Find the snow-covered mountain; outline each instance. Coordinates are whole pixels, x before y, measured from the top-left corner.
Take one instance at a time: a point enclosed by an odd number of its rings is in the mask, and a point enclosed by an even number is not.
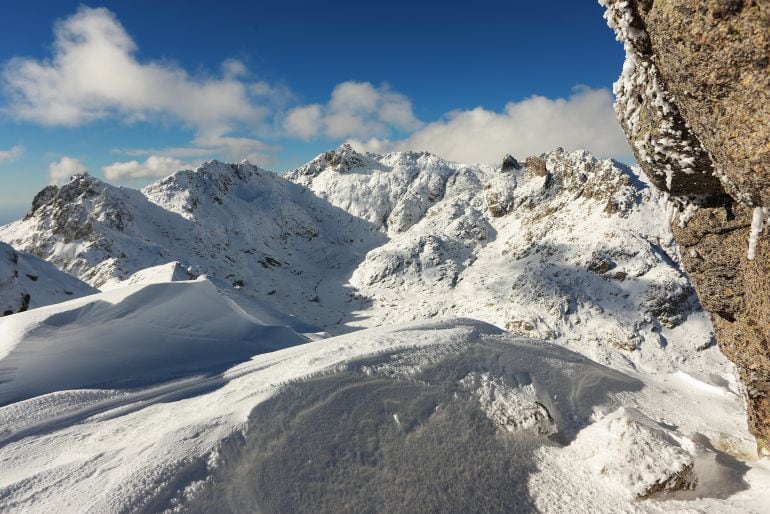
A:
[[[676,247],[664,221],[670,213],[665,199],[627,167],[614,161],[600,161],[586,152],[565,152],[559,149],[521,164],[509,157],[501,166],[455,164],[428,153],[358,154],[345,145],[288,174],[288,179],[307,187],[330,203],[366,220],[388,235],[389,241],[370,251],[352,273],[350,283],[372,304],[353,314],[346,323],[351,326],[367,327],[414,320],[461,315],[487,321],[522,336],[544,338],[571,345],[599,361],[669,369],[713,343],[710,325],[679,265]]]
[[[698,351],[712,345],[711,327],[679,265],[676,248],[664,221],[669,214],[667,202],[625,165],[596,159],[588,153],[557,150],[521,163],[510,157],[501,166],[456,164],[427,153],[359,154],[346,144],[281,177],[247,163],[229,164],[212,161],[195,170],[180,171],[139,191],[114,187],[83,174],[60,188],[48,187],[37,196],[27,217],[0,229],[0,238],[50,261],[103,290],[121,284],[145,268],[176,261],[190,278],[204,274],[224,293],[246,303],[254,301],[289,315],[300,332],[343,333],[353,329],[439,317],[467,316],[489,322],[519,335],[549,339],[568,345],[601,362],[624,366],[670,370],[688,360],[694,369],[706,370],[713,364]]]
[[[27,217],[0,229],[0,238],[102,289],[98,294],[0,318],[0,511],[180,512],[329,511],[391,510],[660,512],[687,509],[757,512],[767,503],[770,469],[756,457],[733,367],[712,343],[711,327],[684,275],[666,221],[673,214],[667,202],[625,165],[561,149],[520,162],[508,156],[500,166],[454,164],[429,153],[360,154],[343,145],[282,177],[249,164],[206,163],[196,170],[180,171],[139,191],[111,186],[85,174],[38,194]]]
[[[52,264],[32,255],[14,250],[11,246],[0,242],[0,315],[7,315],[96,293],[99,291],[75,277],[61,271]]]
[[[23,219],[0,229],[0,238],[52,262],[64,270],[101,289],[110,289],[143,269],[176,261],[193,276],[205,274],[221,289],[266,301],[281,312],[296,315],[315,326],[323,326],[344,316],[344,310],[338,306],[349,300],[345,274],[367,250],[385,239],[375,228],[318,198],[306,189],[248,163],[228,164],[212,161],[193,171],[180,171],[140,191],[112,186],[88,175],[80,175],[60,188],[48,187],[38,195],[29,214]]]

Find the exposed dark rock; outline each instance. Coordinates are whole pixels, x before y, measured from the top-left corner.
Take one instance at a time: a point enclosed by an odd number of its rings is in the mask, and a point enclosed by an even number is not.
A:
[[[357,167],[363,166],[364,164],[358,153],[354,151],[350,145],[345,144],[338,148],[337,150],[325,153],[323,159],[337,171],[340,172],[344,172]]]
[[[42,190],[35,196],[33,200],[32,205],[30,212],[26,214],[25,219],[27,219],[33,216],[40,206],[49,202],[53,199],[59,189],[55,186],[51,185],[46,187]]]
[[[692,463],[684,467],[684,469],[678,473],[676,473],[666,479],[655,483],[643,494],[638,497],[642,498],[648,498],[658,493],[681,491],[687,491],[695,489],[697,482],[697,476],[694,472]]]
[[[605,273],[614,267],[613,263],[607,260],[603,259],[595,259],[590,262],[587,267],[588,270],[598,274],[602,274]]]
[[[30,304],[31,298],[30,294],[25,292],[22,296],[21,301],[21,306],[19,310],[19,312],[23,312],[27,310],[28,310]]]
[[[281,262],[267,255],[263,255],[258,261],[263,268],[281,267]]]
[[[509,154],[504,157],[502,164],[501,171],[506,172],[512,171],[521,167],[518,161],[512,156]]]

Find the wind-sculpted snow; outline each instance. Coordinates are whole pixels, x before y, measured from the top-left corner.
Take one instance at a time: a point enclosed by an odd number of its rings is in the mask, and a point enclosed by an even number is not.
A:
[[[7,315],[96,293],[98,290],[72,276],[62,272],[51,264],[31,255],[16,251],[7,244],[0,243],[0,315]]]
[[[752,447],[737,395],[683,374],[654,376],[616,371],[554,344],[511,337],[491,325],[467,319],[372,329],[258,355],[219,374],[204,376],[182,373],[183,379],[137,390],[120,385],[120,374],[103,390],[62,390],[0,407],[0,425],[7,427],[0,437],[0,509],[33,512],[72,511],[121,512],[125,511],[278,512],[303,510],[353,512],[375,508],[395,510],[542,512],[584,511],[609,512],[641,511],[678,504],[711,511],[726,496],[761,490],[770,484],[770,473],[758,465],[736,466],[723,448],[736,455]],[[698,483],[690,499],[641,504],[634,500],[641,493],[665,489],[686,455],[693,456],[692,477]],[[638,409],[647,429],[625,431],[618,452],[605,452],[606,440],[621,433],[613,428],[617,415],[595,424],[625,405]],[[659,460],[635,469],[626,459],[640,448],[660,446],[649,434],[680,442],[679,451],[660,447]],[[56,355],[65,364],[97,347],[93,331],[81,326],[80,345],[65,344]],[[195,311],[195,329],[227,334],[233,318],[203,317]],[[189,288],[192,297],[201,295],[191,285],[215,291],[203,282],[181,282],[148,287]],[[758,491],[733,504],[750,511],[764,501]],[[627,487],[626,476],[644,472],[649,488]],[[110,369],[109,359],[123,363],[123,352],[107,352],[99,368]],[[166,347],[158,344],[141,346],[156,359]],[[613,473],[596,476],[595,464],[601,459]],[[209,345],[210,357],[221,358],[222,344]],[[9,322],[58,306],[6,318]],[[168,360],[170,377],[181,364]],[[113,307],[133,302],[130,294]],[[709,487],[720,481],[716,499]],[[165,330],[175,319],[163,316]]]
[[[528,428],[531,411],[527,403],[508,403],[504,414],[509,426],[501,427],[496,416],[489,416],[486,401],[469,390],[468,376],[482,371],[510,391],[529,390],[541,409],[567,434],[587,418],[593,405],[604,403],[620,390],[632,391],[642,387],[638,381],[573,354],[527,341],[468,340],[435,363],[423,363],[422,369],[412,370],[409,379],[395,377],[386,371],[389,362],[400,359],[414,350],[400,351],[348,363],[342,371],[290,385],[251,413],[245,441],[236,438],[221,451],[222,468],[216,470],[211,480],[188,501],[191,512],[240,512],[245,504],[261,512],[367,512],[375,504],[381,512],[534,512],[526,482],[538,468],[532,451],[541,445],[558,446],[544,436],[550,434]]]
[[[48,393],[71,389],[102,388],[135,388],[197,374],[207,374],[225,369],[254,355],[307,341],[288,327],[262,325],[231,302],[220,296],[209,281],[179,282],[135,287],[91,296],[81,300],[20,314],[0,320],[0,406]]]

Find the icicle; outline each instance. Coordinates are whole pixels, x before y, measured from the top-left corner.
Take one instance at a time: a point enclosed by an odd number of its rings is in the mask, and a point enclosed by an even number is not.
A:
[[[762,207],[756,207],[753,209],[753,213],[749,243],[748,254],[747,256],[748,260],[753,260],[756,256],[756,249],[763,226],[763,221],[764,213]]]

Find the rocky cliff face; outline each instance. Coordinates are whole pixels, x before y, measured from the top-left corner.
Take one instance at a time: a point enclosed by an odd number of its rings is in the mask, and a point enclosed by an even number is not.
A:
[[[751,429],[766,452],[770,443],[770,238],[761,235],[770,205],[770,1],[763,0],[599,0],[606,8],[605,17],[626,48],[626,60],[621,77],[615,86],[617,112],[640,165],[656,186],[669,194],[680,215],[672,220],[675,237],[681,248],[682,260],[706,309],[711,313],[720,347],[740,368],[748,399]]]

